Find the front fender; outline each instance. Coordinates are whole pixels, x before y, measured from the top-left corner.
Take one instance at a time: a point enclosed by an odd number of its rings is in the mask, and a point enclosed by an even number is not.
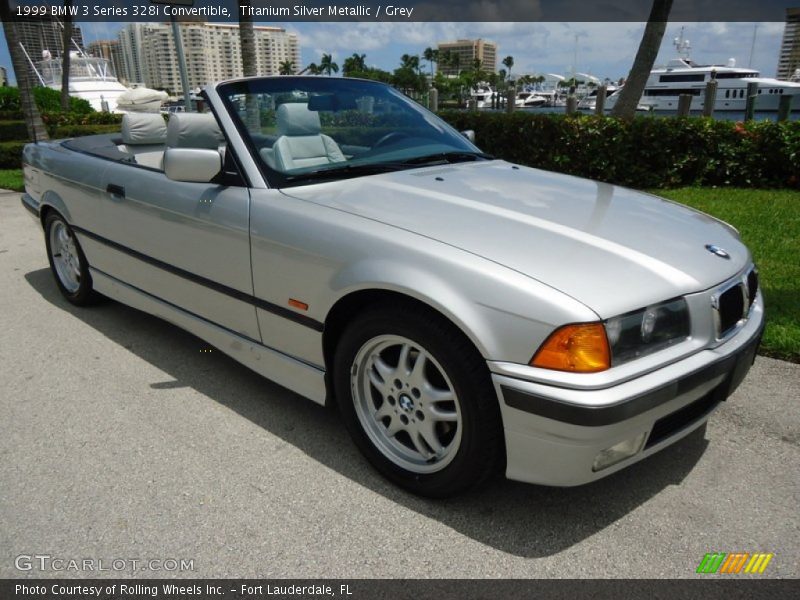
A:
[[[334,276],[330,284],[337,303],[353,293],[369,290],[382,290],[402,294],[423,303],[445,316],[467,336],[486,360],[494,360],[501,355],[508,361],[527,363],[537,347],[552,331],[555,326],[568,322],[597,319],[596,315],[585,306],[559,292],[532,279],[476,257],[469,261],[460,260],[449,264],[439,263],[452,249],[442,249],[436,260],[410,261],[395,261],[384,258],[366,258],[347,265]]]

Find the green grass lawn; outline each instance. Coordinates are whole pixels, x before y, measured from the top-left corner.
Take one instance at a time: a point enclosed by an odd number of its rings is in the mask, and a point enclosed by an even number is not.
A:
[[[760,353],[800,363],[800,245],[800,192],[785,190],[762,190],[719,188],[684,188],[672,190],[656,190],[656,194],[678,201],[728,222],[739,230],[743,240],[751,250],[758,268],[767,311],[767,324]]]
[[[22,169],[0,169],[0,189],[8,189],[18,191],[23,191],[24,187]]]
[[[763,190],[720,188],[684,188],[671,190],[655,190],[656,194],[678,201],[729,222],[741,232],[743,240],[749,247],[759,268],[761,283],[767,306],[767,325],[760,353],[800,363],[800,192],[785,190]],[[23,180],[21,170],[0,170],[0,188],[23,191]]]

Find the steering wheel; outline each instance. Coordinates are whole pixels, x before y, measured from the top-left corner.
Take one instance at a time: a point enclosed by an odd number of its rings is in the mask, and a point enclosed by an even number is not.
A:
[[[374,149],[393,143],[391,140],[402,139],[410,136],[407,133],[394,131],[395,132],[390,132],[380,138],[372,147]]]

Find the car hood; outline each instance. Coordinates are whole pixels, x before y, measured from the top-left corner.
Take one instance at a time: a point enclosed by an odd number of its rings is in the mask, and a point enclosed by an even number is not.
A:
[[[510,164],[502,160],[438,166],[284,189],[284,193],[416,233],[459,248],[534,278],[582,302],[604,318],[681,295],[706,289],[735,275],[750,261],[749,253],[732,228],[709,216],[655,196],[604,183]],[[713,244],[727,251],[729,258],[720,258],[705,247]]]

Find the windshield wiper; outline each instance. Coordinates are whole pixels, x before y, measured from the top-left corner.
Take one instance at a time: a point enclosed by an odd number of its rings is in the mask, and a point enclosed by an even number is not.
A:
[[[493,160],[494,156],[482,152],[460,151],[448,151],[412,158],[402,161],[405,165],[442,164],[475,161],[479,159],[489,160]]]
[[[396,171],[408,168],[408,164],[399,162],[382,162],[380,163],[356,164],[348,164],[333,168],[329,168],[319,169],[315,171],[286,176],[285,180],[289,182],[315,180],[334,179],[340,177],[346,177],[375,174]]]

